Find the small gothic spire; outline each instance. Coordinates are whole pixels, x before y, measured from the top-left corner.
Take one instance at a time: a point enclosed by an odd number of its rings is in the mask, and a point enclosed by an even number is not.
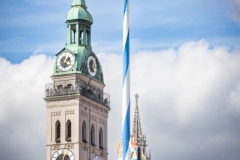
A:
[[[143,136],[141,126],[140,117],[138,105],[138,101],[139,95],[137,94],[135,95],[136,101],[136,106],[134,115],[133,130],[132,129],[133,135],[135,135],[138,141],[139,140],[142,138],[143,138]]]
[[[87,8],[86,5],[85,0],[73,0],[72,5],[73,6],[81,6],[85,8]]]

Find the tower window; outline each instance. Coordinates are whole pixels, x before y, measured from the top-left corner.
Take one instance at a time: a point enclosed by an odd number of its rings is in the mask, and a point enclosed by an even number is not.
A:
[[[61,129],[61,125],[59,121],[57,121],[56,124],[56,136],[55,140],[56,142],[60,142]]]
[[[61,89],[64,87],[61,85],[60,85],[56,88]]]
[[[95,132],[94,125],[92,125],[91,128],[91,145],[95,146]]]
[[[86,139],[86,125],[85,120],[82,125],[82,140],[83,142],[87,142]]]
[[[102,128],[100,128],[99,133],[99,148],[103,149],[103,133]]]
[[[69,89],[71,89],[73,87],[72,84],[68,84],[67,87]]]
[[[72,134],[71,127],[71,121],[69,119],[67,122],[67,134],[65,135],[67,135],[66,139],[67,141],[71,141],[71,132]]]

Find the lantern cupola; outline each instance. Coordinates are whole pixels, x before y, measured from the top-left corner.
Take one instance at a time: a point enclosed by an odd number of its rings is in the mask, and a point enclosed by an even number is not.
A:
[[[78,45],[76,46],[82,45],[91,48],[91,26],[93,23],[93,19],[91,15],[87,10],[85,0],[73,0],[71,7],[71,8],[68,12],[66,18],[67,28],[68,30],[67,45]]]

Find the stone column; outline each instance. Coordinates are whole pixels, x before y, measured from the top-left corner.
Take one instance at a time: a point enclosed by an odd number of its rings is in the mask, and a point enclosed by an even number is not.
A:
[[[86,29],[86,26],[84,26],[83,33],[83,44],[86,45],[87,43]]]
[[[76,36],[75,34],[76,38],[76,43],[78,47],[79,45],[79,40],[80,42],[79,37],[80,39],[79,34],[79,24],[77,22],[76,27]]]
[[[71,43],[72,38],[71,29],[71,25],[68,24],[67,27],[67,44],[70,45]]]

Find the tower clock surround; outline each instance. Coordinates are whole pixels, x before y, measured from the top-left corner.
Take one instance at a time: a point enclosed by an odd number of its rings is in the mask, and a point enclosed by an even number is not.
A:
[[[56,151],[53,155],[51,160],[75,160],[75,158],[73,154],[70,150],[66,149],[60,149]]]
[[[46,149],[47,153],[46,160],[108,160],[108,114],[110,110],[110,96],[104,92],[105,85],[103,75],[102,67],[100,62],[91,47],[91,25],[94,23],[91,15],[87,10],[85,0],[73,0],[71,7],[66,16],[67,32],[67,42],[64,48],[56,54],[56,60],[54,66],[54,71],[52,77],[52,83],[45,85],[45,95],[44,99],[46,103],[47,113],[47,136]]]
[[[67,71],[71,69],[73,67],[74,63],[74,57],[71,53],[67,52],[63,52],[57,59],[57,67],[62,71]]]
[[[96,75],[97,71],[97,67],[96,58],[91,55],[88,57],[87,63],[88,69],[89,74],[93,77]]]

